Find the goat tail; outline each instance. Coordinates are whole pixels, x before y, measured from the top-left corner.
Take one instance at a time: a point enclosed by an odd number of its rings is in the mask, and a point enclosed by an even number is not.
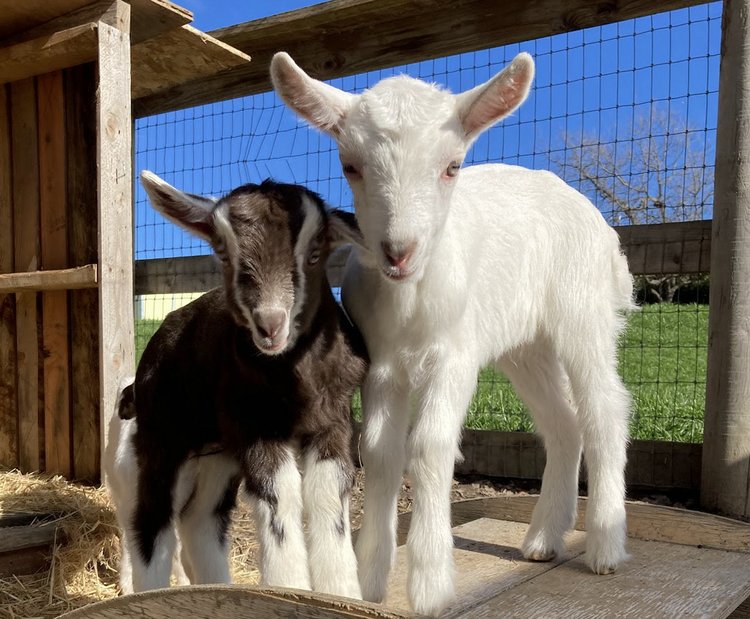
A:
[[[117,413],[120,418],[125,420],[134,418],[136,413],[135,404],[134,381],[134,377],[129,377],[123,380],[123,385],[120,389],[115,407]]]

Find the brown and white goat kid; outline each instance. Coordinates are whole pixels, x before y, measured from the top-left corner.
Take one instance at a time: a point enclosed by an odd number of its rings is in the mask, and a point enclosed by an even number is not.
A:
[[[359,240],[359,232],[350,214],[326,209],[320,197],[302,187],[271,182],[243,186],[217,201],[183,193],[147,171],[140,177],[154,207],[169,219],[209,242],[223,263],[224,286],[169,314],[144,351],[133,386],[124,390],[117,419],[122,437],[108,446],[108,476],[132,567],[125,564],[124,578],[132,568],[132,589],[137,591],[168,586],[179,533],[183,566],[192,583],[229,582],[227,529],[241,479],[253,502],[261,551],[261,577],[264,584],[307,589],[360,598],[356,561],[351,543],[348,507],[352,479],[350,402],[367,369],[367,354],[359,335],[335,302],[324,270],[327,257],[335,245]],[[303,515],[307,515],[307,534],[303,530]]]

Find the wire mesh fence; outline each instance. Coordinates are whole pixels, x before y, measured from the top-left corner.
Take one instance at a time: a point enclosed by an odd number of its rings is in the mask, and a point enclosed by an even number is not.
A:
[[[498,162],[554,171],[589,197],[613,226],[659,224],[711,218],[712,212],[721,19],[721,3],[717,2],[536,40],[332,80],[332,85],[356,93],[391,75],[405,73],[446,86],[456,93],[489,79],[520,51],[530,52],[538,68],[531,95],[517,113],[481,136],[470,152],[465,163]],[[305,184],[334,205],[351,208],[352,199],[332,140],[300,123],[271,92],[138,120],[136,127],[136,170],[150,169],[182,189],[194,193],[220,195],[238,185],[268,178]],[[630,318],[621,346],[621,371],[636,400],[631,434],[636,438],[699,442],[702,437],[707,341],[707,262],[702,274],[681,274],[666,263],[658,272],[638,275],[638,298],[643,307]],[[505,380],[489,368],[480,374],[478,390],[467,421],[469,427],[528,431],[533,428],[525,409]],[[142,188],[136,187],[136,260],[183,257],[210,253],[207,246],[167,223],[147,206]],[[137,296],[136,300],[138,351],[167,312],[195,297],[191,294]]]

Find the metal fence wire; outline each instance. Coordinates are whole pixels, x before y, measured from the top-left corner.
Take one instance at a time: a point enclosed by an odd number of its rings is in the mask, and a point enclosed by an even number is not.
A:
[[[356,93],[393,74],[406,73],[460,92],[489,79],[522,50],[531,53],[538,69],[529,99],[514,115],[482,135],[470,152],[466,163],[500,162],[554,171],[589,197],[612,225],[623,226],[709,219],[712,215],[722,3],[714,3],[525,42],[332,80],[332,85]],[[266,93],[141,119],[136,123],[136,170],[150,169],[180,188],[194,193],[220,195],[241,184],[272,178],[307,185],[333,205],[351,208],[352,199],[332,140],[298,121],[272,93]],[[707,262],[702,274],[689,276],[663,271],[637,275],[640,310],[631,316],[621,344],[621,371],[635,399],[632,437],[694,443],[702,441],[707,341]],[[209,253],[209,247],[166,222],[146,204],[144,192],[136,182],[136,260],[184,257]],[[503,377],[488,369],[483,371],[467,421],[468,427],[532,431],[531,419]],[[140,351],[165,314],[203,292],[192,294],[146,294],[136,297],[137,347]]]

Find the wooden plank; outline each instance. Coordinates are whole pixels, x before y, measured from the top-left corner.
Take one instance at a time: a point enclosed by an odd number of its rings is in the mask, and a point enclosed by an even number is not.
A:
[[[485,518],[481,518],[453,528],[454,546],[453,555],[456,574],[454,583],[456,598],[440,617],[460,617],[474,606],[505,591],[537,577],[555,568],[571,556],[577,556],[584,552],[585,536],[582,532],[573,532],[566,538],[570,555],[547,562],[531,562],[524,559],[520,550],[527,528],[525,524]],[[405,546],[398,549],[396,564],[389,577],[388,594],[385,604],[388,608],[408,612],[410,607],[407,594],[407,564]]]
[[[33,271],[39,268],[39,178],[36,92],[34,79],[28,79],[11,84],[13,172],[14,237],[15,270],[20,271]],[[16,294],[17,388],[19,419],[19,464],[22,471],[39,471],[42,465],[42,447],[40,443],[39,370],[39,343],[37,319],[37,294],[32,292]]]
[[[90,3],[93,0],[0,0],[0,38],[4,38],[10,35],[30,29],[65,14],[76,10]]]
[[[0,294],[0,365],[3,369],[0,373],[0,464],[9,468],[19,467],[18,454],[18,439],[19,435],[16,390],[16,352],[15,297],[11,294]],[[9,86],[3,84],[0,88],[0,273],[12,272],[14,268],[13,211],[10,105]]]
[[[147,617],[151,619],[172,619],[176,617],[187,617],[205,619],[278,619],[292,617],[299,619],[406,619],[412,615],[390,610],[381,605],[307,591],[239,585],[195,585],[188,587],[178,587],[123,596],[95,604],[61,615],[59,619],[125,619],[133,617]]]
[[[710,220],[656,225],[625,226],[615,228],[619,234],[633,274],[679,273],[688,274],[707,272],[710,252]],[[159,294],[196,292],[209,290],[222,284],[220,263],[211,255],[136,261],[135,270],[135,294]],[[350,249],[347,245],[330,256],[327,266],[328,279],[333,287],[340,286]],[[686,251],[682,259],[671,258],[665,262],[660,251],[658,259],[654,256],[647,259],[639,259],[639,252],[650,247],[660,248],[664,245],[678,243]]]
[[[67,266],[66,187],[66,171],[65,114],[62,73],[58,71],[39,76],[37,84],[39,131],[41,249],[42,268],[59,269]],[[64,290],[46,292],[42,297],[42,323],[44,403],[45,471],[70,478],[72,471],[71,454],[72,450],[70,406],[68,326],[68,297]]]
[[[743,155],[750,146],[750,24],[746,19],[750,4],[745,0],[728,0],[724,3],[719,90],[715,185],[715,202],[712,238],[715,249],[711,257],[711,285],[709,299],[709,328],[701,499],[702,505],[737,517],[750,518],[750,164]]]
[[[179,27],[192,21],[193,16],[191,12],[166,0],[129,0],[132,8],[131,31],[131,43],[134,44],[154,37],[168,30]],[[101,21],[115,27],[120,27],[116,22],[119,17],[114,0],[98,0],[31,28],[6,37],[0,40],[0,47],[31,40],[43,36],[49,36],[56,32],[86,23],[95,23]]]
[[[131,150],[132,122],[130,111],[130,48],[128,29],[120,30],[105,24],[99,24],[99,37],[97,117],[97,174],[98,196],[99,262],[100,386],[100,444],[104,449],[109,421],[114,411],[117,392],[124,379],[134,374],[133,260],[132,201],[132,154]],[[117,3],[128,24],[130,7],[122,1]]]
[[[144,97],[134,103],[134,113],[138,117],[272,90],[268,70],[272,54],[282,49],[289,52],[304,69],[319,79],[327,79],[518,42],[648,15],[656,11],[666,11],[700,4],[702,0],[663,0],[656,6],[647,0],[622,0],[615,3],[605,0],[539,0],[531,3],[524,0],[454,0],[449,9],[435,0],[335,0],[328,2],[214,31],[210,34],[253,57],[253,62],[205,79],[192,78],[155,95]]]
[[[186,25],[133,46],[132,51],[132,99],[150,96],[168,89],[189,79],[202,79],[224,70],[249,63],[249,56],[232,48],[224,43],[190,26]]]
[[[95,59],[97,51],[96,23],[86,23],[51,35],[5,47],[0,47],[0,83],[15,81],[77,65]]]
[[[14,526],[3,526],[0,530],[0,578],[4,578],[35,573],[49,567],[56,534],[57,526],[53,524],[46,525]]]
[[[65,74],[66,129],[68,150],[67,159],[67,184],[69,255],[70,265],[84,265],[98,262],[97,206],[96,159],[92,154],[96,151],[96,65],[91,63],[67,70]],[[100,460],[99,318],[98,289],[82,289],[70,292],[71,386],[73,445],[73,478],[95,483],[99,480]]]
[[[83,266],[64,269],[55,269],[25,273],[12,273],[0,275],[0,291],[7,292],[46,291],[58,291],[88,288],[96,288],[98,284],[97,269],[97,264],[89,264]]]
[[[691,546],[698,546],[750,554],[750,524],[706,513],[633,502],[626,502],[628,534],[631,538],[647,541],[654,541]],[[539,496],[518,496],[474,499],[452,503],[452,525],[456,526],[481,518],[489,518],[524,523],[528,523]],[[399,515],[397,532],[399,544],[405,543],[412,513]],[[575,530],[584,530],[587,499],[578,498],[578,514]]]
[[[725,617],[750,594],[750,560],[743,554],[632,539],[627,547],[632,557],[613,574],[608,576],[595,575],[585,566],[583,556],[578,556],[471,609],[471,616],[477,619],[501,617],[540,617],[553,616],[576,617]]]
[[[190,23],[193,19],[193,12],[166,0],[130,0],[131,10],[131,24],[130,33],[131,45],[153,38],[163,33]]]

